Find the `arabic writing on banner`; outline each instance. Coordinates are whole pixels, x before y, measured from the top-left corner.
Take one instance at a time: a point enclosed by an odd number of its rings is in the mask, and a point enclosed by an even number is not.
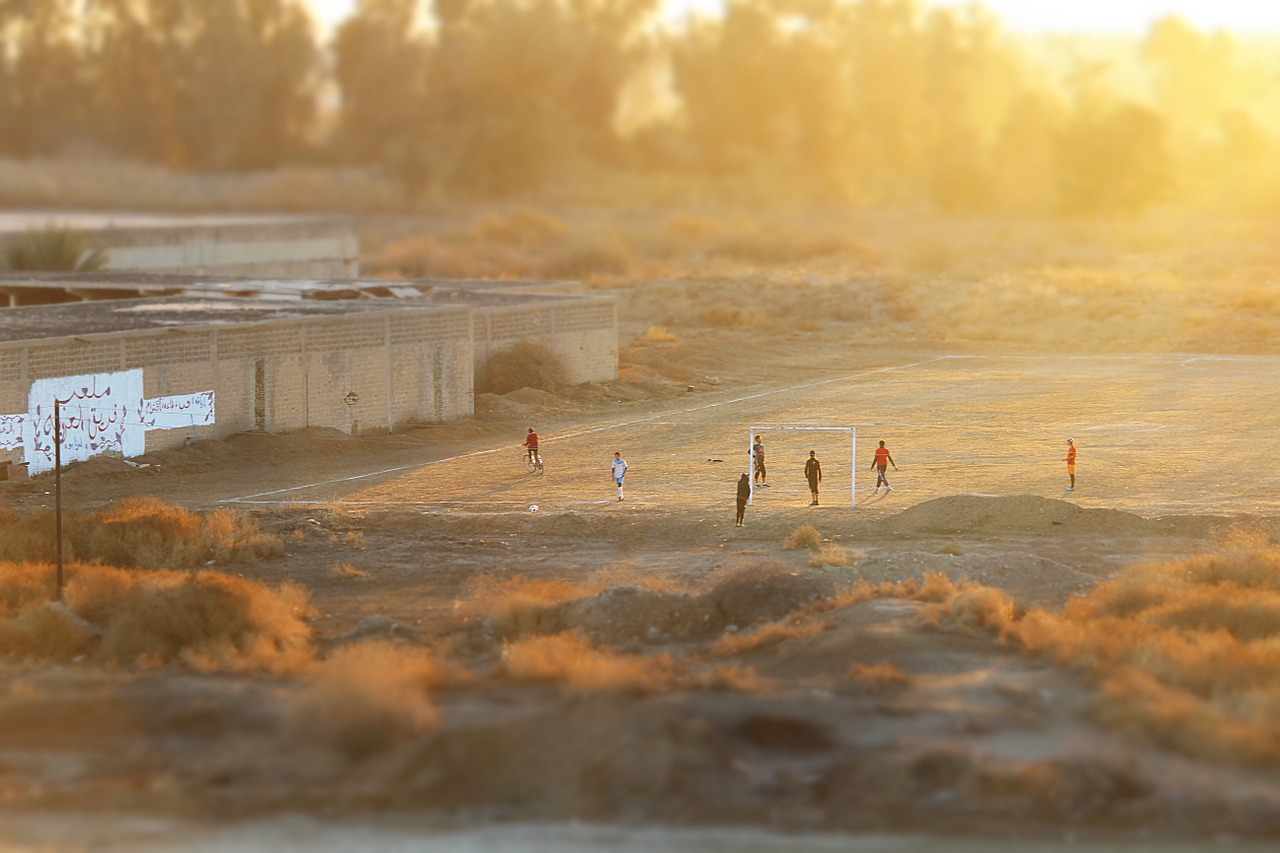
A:
[[[29,410],[26,414],[0,415],[0,450],[22,450],[32,473],[51,470],[55,463],[54,399],[60,401],[61,458],[64,462],[81,461],[105,452],[117,452],[128,458],[145,453],[145,433],[150,430],[183,428],[208,425],[216,422],[213,390],[191,394],[147,399],[143,395],[143,370],[134,369],[116,372],[42,379],[32,382],[29,397]]]
[[[143,400],[140,412],[140,423],[148,429],[173,429],[214,423],[214,391],[210,390],[194,394],[147,399]]]

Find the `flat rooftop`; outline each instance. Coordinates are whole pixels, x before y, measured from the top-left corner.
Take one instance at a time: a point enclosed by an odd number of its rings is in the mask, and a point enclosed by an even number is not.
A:
[[[101,298],[0,309],[0,343],[150,329],[239,324],[315,316],[337,316],[409,309],[492,307],[581,299],[577,283],[514,281],[432,281],[244,279],[109,272],[89,274],[0,275],[0,292],[16,288],[41,287],[77,292],[99,289],[105,294],[141,293],[130,298]]]
[[[247,227],[343,223],[350,223],[349,217],[334,215],[279,214],[178,215],[121,212],[65,211],[54,210],[40,211],[8,211],[0,211],[0,234],[19,233],[52,225],[86,231],[99,231]]]

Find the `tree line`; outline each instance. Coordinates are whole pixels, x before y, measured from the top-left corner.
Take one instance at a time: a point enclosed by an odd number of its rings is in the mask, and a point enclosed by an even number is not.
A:
[[[652,178],[757,199],[828,200],[982,213],[1109,215],[1134,213],[1161,202],[1274,211],[1280,198],[1280,73],[1247,57],[1230,35],[1200,31],[1174,17],[1161,21],[1132,46],[1147,82],[1139,89],[1118,85],[1107,62],[1081,60],[1061,69],[1047,67],[982,9],[928,9],[916,0],[729,0],[725,15],[676,29],[655,27],[661,0],[360,0],[352,16],[324,38],[302,0],[0,0],[0,156],[33,157],[88,151],[201,172],[260,170],[290,164],[375,166],[394,176],[409,197],[500,197],[536,193],[558,183]]]

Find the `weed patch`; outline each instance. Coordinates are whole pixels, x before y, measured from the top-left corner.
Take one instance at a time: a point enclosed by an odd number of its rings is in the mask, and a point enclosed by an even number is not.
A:
[[[675,681],[675,663],[669,655],[649,656],[624,655],[596,648],[582,636],[573,632],[565,632],[556,635],[526,639],[505,645],[503,652],[503,667],[507,676],[518,681],[551,682],[586,691],[603,690],[650,692],[670,687]]]
[[[784,541],[784,549],[790,550],[797,549],[819,549],[822,545],[822,537],[818,530],[810,524],[806,523],[788,535]]]
[[[48,564],[0,562],[0,654],[56,660],[82,654],[104,661],[129,664],[180,664],[204,671],[292,671],[307,665],[312,658],[311,629],[303,619],[310,613],[305,591],[288,583],[275,590],[259,583],[213,571],[188,572],[127,570],[99,565],[74,564],[67,569],[66,609],[50,608],[47,603],[54,587],[54,568]]]

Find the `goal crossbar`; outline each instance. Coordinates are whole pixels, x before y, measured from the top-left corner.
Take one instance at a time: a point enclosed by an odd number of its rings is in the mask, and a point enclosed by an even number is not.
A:
[[[748,505],[753,505],[754,495],[756,489],[754,481],[755,457],[754,445],[756,435],[761,432],[772,431],[825,432],[847,432],[850,436],[850,494],[851,506],[856,506],[857,443],[855,427],[825,427],[780,425],[782,426],[760,426],[750,427],[748,436],[749,456],[752,462],[752,475],[750,479],[751,491],[748,500]]]

